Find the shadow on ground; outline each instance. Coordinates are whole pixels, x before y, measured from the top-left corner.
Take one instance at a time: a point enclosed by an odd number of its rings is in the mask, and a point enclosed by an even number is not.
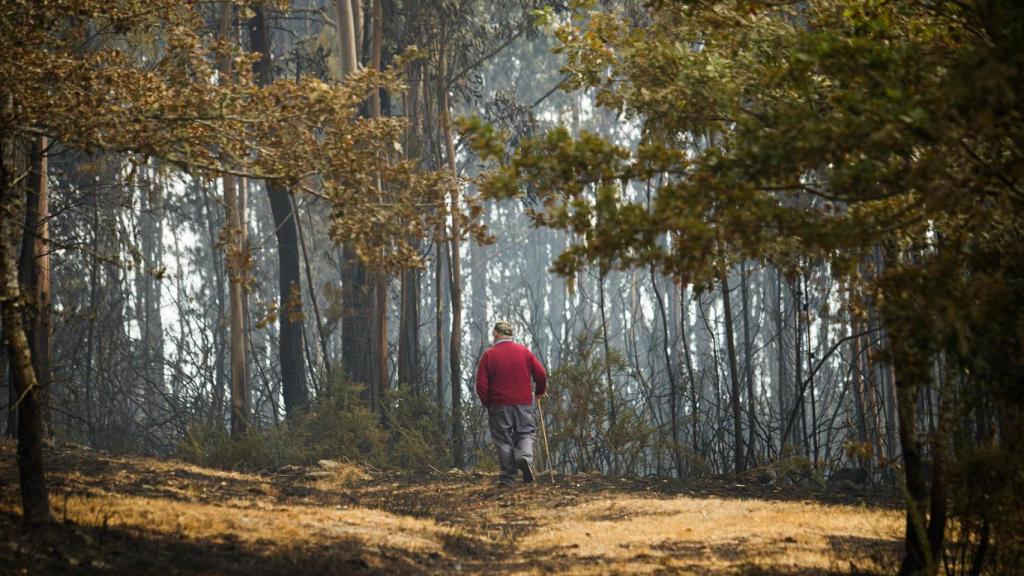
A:
[[[246,474],[204,469],[179,462],[116,456],[76,447],[50,448],[46,457],[56,523],[29,531],[20,526],[14,444],[0,441],[0,533],[7,545],[0,544],[0,573],[49,574],[408,574],[675,573],[698,574],[882,574],[894,565],[898,541],[890,532],[880,535],[876,529],[830,534],[811,517],[786,537],[750,525],[751,536],[682,530],[692,520],[732,505],[739,515],[790,505],[898,517],[899,500],[888,494],[834,494],[811,490],[778,490],[719,482],[685,485],[662,479],[621,479],[587,475],[544,477],[534,484],[509,491],[496,488],[493,476],[476,474],[367,473],[354,480],[334,481],[326,472],[295,468],[270,473]],[[290,531],[246,532],[247,521],[286,522]],[[152,509],[136,517],[124,503]],[[812,553],[822,557],[810,565],[802,559]],[[640,533],[645,525],[653,527],[650,535]]]

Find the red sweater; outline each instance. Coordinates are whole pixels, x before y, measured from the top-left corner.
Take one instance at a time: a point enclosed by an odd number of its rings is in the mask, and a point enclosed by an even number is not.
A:
[[[511,340],[503,340],[496,343],[484,353],[479,362],[477,372],[476,391],[484,406],[531,405],[533,401],[531,386],[531,376],[536,385],[536,392],[539,396],[545,393],[547,377],[542,365],[528,348]]]

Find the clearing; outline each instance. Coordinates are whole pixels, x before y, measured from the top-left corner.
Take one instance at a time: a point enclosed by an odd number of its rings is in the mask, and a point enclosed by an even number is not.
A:
[[[422,574],[476,573],[487,574],[673,573],[694,574],[887,574],[896,568],[903,523],[899,501],[891,497],[839,495],[810,490],[764,488],[720,482],[695,485],[660,479],[621,479],[587,475],[543,477],[535,484],[508,491],[496,489],[493,474],[384,472],[352,464],[329,462],[314,468],[287,467],[274,472],[247,474],[207,469],[175,461],[116,456],[72,446],[47,449],[46,458],[56,525],[26,533],[20,526],[14,443],[3,440],[0,444],[0,573],[31,574],[354,574],[377,573]]]

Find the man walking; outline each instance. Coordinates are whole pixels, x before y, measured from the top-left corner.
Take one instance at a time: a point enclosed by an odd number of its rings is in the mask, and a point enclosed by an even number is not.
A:
[[[528,348],[513,341],[513,328],[508,321],[498,321],[493,328],[494,344],[481,357],[477,371],[476,391],[481,401],[488,411],[490,432],[496,447],[500,469],[499,482],[505,486],[512,487],[518,471],[522,473],[523,481],[528,483],[533,481],[533,444],[536,428],[532,409],[535,382],[537,396],[543,396],[546,391],[547,377],[542,365]]]

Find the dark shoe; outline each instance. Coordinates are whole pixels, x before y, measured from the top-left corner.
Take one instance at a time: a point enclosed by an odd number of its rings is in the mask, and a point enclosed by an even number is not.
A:
[[[534,476],[533,471],[531,467],[529,462],[525,458],[521,458],[518,462],[518,468],[522,473],[524,482],[529,483],[533,482]]]

